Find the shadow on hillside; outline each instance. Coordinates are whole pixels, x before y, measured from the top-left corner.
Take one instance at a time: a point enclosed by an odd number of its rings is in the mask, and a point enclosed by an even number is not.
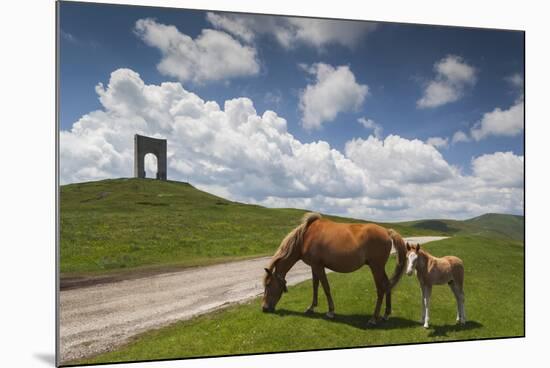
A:
[[[455,228],[442,221],[438,220],[424,220],[426,221],[421,221],[413,225],[411,225],[415,228],[417,228],[431,230],[442,232],[449,234],[452,234],[457,232],[460,230],[457,228]]]
[[[457,332],[462,331],[471,330],[483,327],[481,323],[474,321],[467,321],[464,325],[454,324],[444,325],[438,326],[433,324],[430,328],[431,330],[428,336],[431,337],[447,337],[449,332]]]
[[[328,320],[325,316],[325,314],[316,312],[311,314],[284,309],[279,309],[274,312],[281,317],[288,316],[293,316],[302,317],[308,319],[324,319],[332,323],[340,323],[349,325],[349,326],[363,330],[370,329],[387,329],[385,330],[419,327],[420,325],[418,321],[417,321],[391,316],[388,321],[380,320],[376,326],[370,326],[368,322],[372,315],[362,314],[351,314],[349,315],[337,314],[333,320]]]

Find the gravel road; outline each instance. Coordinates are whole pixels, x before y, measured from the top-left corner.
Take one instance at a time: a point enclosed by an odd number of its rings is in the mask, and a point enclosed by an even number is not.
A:
[[[239,302],[246,301],[263,293],[262,283],[263,269],[268,263],[271,257],[263,257],[254,259],[202,267],[192,268],[176,272],[159,274],[153,276],[61,291],[60,298],[60,348],[62,364],[72,360],[91,356],[114,349],[139,333],[171,324],[177,321],[188,319]],[[311,277],[310,267],[299,261],[287,275],[287,285],[294,285]],[[444,239],[446,237],[410,237],[408,241],[423,243]]]

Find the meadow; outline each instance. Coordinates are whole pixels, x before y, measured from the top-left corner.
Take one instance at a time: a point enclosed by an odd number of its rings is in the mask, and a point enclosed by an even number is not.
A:
[[[498,236],[458,235],[448,239],[427,244],[425,248],[436,256],[453,254],[463,258],[465,266],[465,284],[467,323],[463,326],[455,325],[456,307],[453,295],[447,286],[434,287],[431,305],[431,327],[425,330],[420,324],[420,290],[416,278],[404,275],[393,294],[393,313],[389,320],[374,327],[368,327],[367,322],[372,313],[375,300],[375,287],[368,267],[351,274],[328,274],[336,306],[336,320],[328,320],[323,316],[327,309],[325,295],[320,291],[320,304],[314,315],[305,315],[304,311],[311,301],[311,282],[307,281],[290,288],[280,301],[274,314],[261,313],[259,298],[216,312],[140,335],[128,344],[117,350],[75,363],[81,364],[225,355],[387,345],[398,344],[524,336],[524,317],[523,242]],[[389,272],[394,267],[393,256],[387,267]]]

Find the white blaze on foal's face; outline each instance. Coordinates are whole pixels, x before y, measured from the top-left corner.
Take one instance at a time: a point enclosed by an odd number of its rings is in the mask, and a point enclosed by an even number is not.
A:
[[[410,251],[407,255],[407,260],[408,260],[406,272],[408,276],[412,275],[413,271],[415,268],[418,257],[417,253],[413,251]]]

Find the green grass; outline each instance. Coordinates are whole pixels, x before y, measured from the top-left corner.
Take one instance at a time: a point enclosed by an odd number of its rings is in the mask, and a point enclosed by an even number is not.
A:
[[[194,266],[248,257],[273,254],[283,237],[298,224],[305,210],[291,209],[271,209],[229,201],[201,191],[186,183],[145,179],[116,179],[66,185],[61,187],[60,208],[61,219],[60,264],[62,277],[91,276],[150,269]],[[404,236],[438,234],[441,232],[428,229],[420,229],[398,224],[390,224]],[[331,217],[342,222],[362,222],[358,220]]]
[[[350,274],[330,274],[329,278],[336,306],[336,317],[334,321],[326,320],[323,315],[327,308],[325,296],[320,289],[320,305],[313,316],[307,316],[303,312],[311,301],[311,282],[304,282],[290,288],[280,301],[275,314],[265,314],[261,312],[259,299],[140,335],[127,345],[117,350],[86,360],[74,362],[80,364],[225,355],[348,347],[357,347],[406,343],[505,337],[524,335],[523,243],[512,239],[486,238],[479,236],[459,235],[449,239],[424,246],[436,256],[451,254],[461,257],[465,265],[465,284],[467,323],[464,327],[455,325],[455,300],[447,285],[434,287],[431,305],[431,326],[427,331],[419,324],[420,312],[420,291],[416,278],[405,275],[393,293],[393,314],[389,321],[373,328],[367,328],[367,322],[373,311],[375,299],[375,289],[368,266]],[[389,273],[394,267],[393,256],[387,267]]]

